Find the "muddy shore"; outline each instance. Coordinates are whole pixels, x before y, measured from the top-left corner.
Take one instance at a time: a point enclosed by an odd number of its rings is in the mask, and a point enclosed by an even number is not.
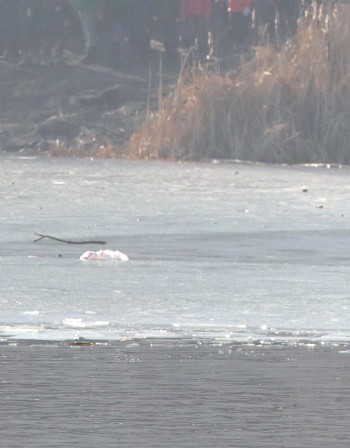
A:
[[[160,64],[162,52],[153,48],[151,54],[143,59],[129,56],[114,64],[84,64],[81,58],[69,53],[60,64],[42,65],[38,63],[13,64],[5,60],[0,60],[0,151],[6,153],[30,154],[35,153],[49,154],[57,156],[118,156],[118,148],[129,139],[135,128],[145,117],[147,107],[155,109],[158,101],[160,81],[164,95],[170,90],[176,81],[180,66],[180,59]]]

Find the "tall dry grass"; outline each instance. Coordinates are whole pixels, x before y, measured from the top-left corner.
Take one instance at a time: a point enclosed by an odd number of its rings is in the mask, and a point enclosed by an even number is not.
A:
[[[256,47],[254,56],[247,61],[242,58],[239,69],[234,73],[223,74],[198,67],[180,73],[178,83],[173,93],[160,104],[159,110],[148,119],[134,135],[126,148],[127,157],[150,159],[194,160],[215,158],[234,159],[283,163],[329,163],[350,164],[350,12],[348,7],[340,5],[331,10],[318,9],[314,3],[312,10],[300,20],[297,36],[278,49],[267,45]]]

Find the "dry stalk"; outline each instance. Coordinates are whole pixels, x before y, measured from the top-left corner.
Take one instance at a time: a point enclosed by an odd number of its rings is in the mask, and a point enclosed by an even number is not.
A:
[[[348,49],[350,38],[349,22],[350,18],[349,8],[339,6],[331,10],[319,8],[314,3],[312,13],[301,19],[297,36],[278,49],[268,45],[255,47],[255,57],[246,60],[242,58],[239,70],[231,74],[223,74],[196,66],[188,68],[184,64],[172,95],[164,100],[159,100],[159,110],[131,139],[126,152],[128,156],[149,159],[158,158],[195,160],[213,158],[226,158],[252,160],[268,162],[303,163],[307,162],[330,163],[350,163],[350,154],[348,144],[350,137],[350,55]]]

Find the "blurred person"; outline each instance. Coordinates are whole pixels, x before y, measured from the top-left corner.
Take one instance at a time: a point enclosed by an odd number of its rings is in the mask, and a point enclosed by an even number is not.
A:
[[[182,0],[181,5],[180,17],[183,28],[181,35],[184,46],[187,48],[194,47],[200,59],[206,58],[209,50],[208,45],[208,34],[210,30],[210,24],[212,16],[212,0]]]
[[[80,20],[81,25],[84,37],[85,53],[84,62],[96,62],[97,58],[97,21],[100,4],[100,0],[70,0],[71,5],[78,15]]]
[[[121,47],[126,44],[132,55],[138,59],[147,58],[150,52],[152,13],[152,0],[104,0],[102,3],[102,33],[104,50],[109,49],[109,53],[115,64],[120,54]]]
[[[257,30],[258,38],[262,37],[264,40],[265,38],[271,42],[275,41],[276,24],[277,0],[254,0],[253,4],[255,11],[255,25]]]
[[[130,0],[104,0],[102,7],[102,31],[103,49],[109,64],[116,65],[121,53],[122,48],[127,46],[131,17],[133,6]]]
[[[178,59],[179,55],[177,49],[179,45],[179,20],[180,16],[181,0],[152,0],[152,12],[155,24],[154,25],[155,29],[154,32],[155,36],[164,46],[166,60],[170,61]]]
[[[252,0],[228,0],[227,5],[230,23],[229,36],[230,41],[238,48],[240,49],[244,47],[250,43],[251,32],[252,24]]]
[[[71,13],[70,5],[68,0],[57,0],[53,1],[41,0],[21,0],[19,3],[17,30],[19,34],[21,56],[22,62],[33,63],[39,63],[43,65],[54,63],[62,61],[63,52],[67,38],[67,31],[70,25]]]
[[[45,63],[58,63],[63,61],[63,53],[66,46],[69,33],[69,29],[72,23],[71,19],[72,19],[70,4],[68,0],[56,0],[54,1],[45,1],[42,6],[40,21],[41,32],[42,36],[42,55]]]
[[[41,17],[43,13],[43,7],[45,9],[44,0],[23,0],[21,3],[19,20],[20,24],[19,28],[20,32],[20,45],[22,62],[29,63],[40,63],[40,52],[43,41],[42,22]]]
[[[0,19],[0,55],[14,62],[17,62],[19,58],[20,44],[19,21],[20,13],[21,0],[0,0],[0,12],[1,10]]]
[[[150,31],[152,19],[152,0],[129,0],[130,9],[129,24],[129,29],[128,38],[131,48],[136,56],[140,58],[148,57],[151,49],[151,35]]]
[[[277,0],[277,5],[276,5],[278,17],[277,24],[277,29],[279,37],[282,42],[289,38],[293,37],[296,33],[298,25],[298,20],[300,16],[301,12],[301,0]]]

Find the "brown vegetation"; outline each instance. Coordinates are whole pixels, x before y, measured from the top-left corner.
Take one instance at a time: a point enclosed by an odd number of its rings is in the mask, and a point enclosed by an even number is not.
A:
[[[315,7],[307,17],[301,18],[297,36],[278,49],[268,45],[255,47],[253,57],[242,58],[239,71],[223,74],[218,70],[195,68],[181,72],[173,94],[161,101],[157,112],[149,115],[147,120],[135,134],[125,148],[126,157],[150,159],[195,160],[216,158],[235,159],[282,163],[329,163],[350,164],[350,50],[349,10],[343,5],[329,12]]]

